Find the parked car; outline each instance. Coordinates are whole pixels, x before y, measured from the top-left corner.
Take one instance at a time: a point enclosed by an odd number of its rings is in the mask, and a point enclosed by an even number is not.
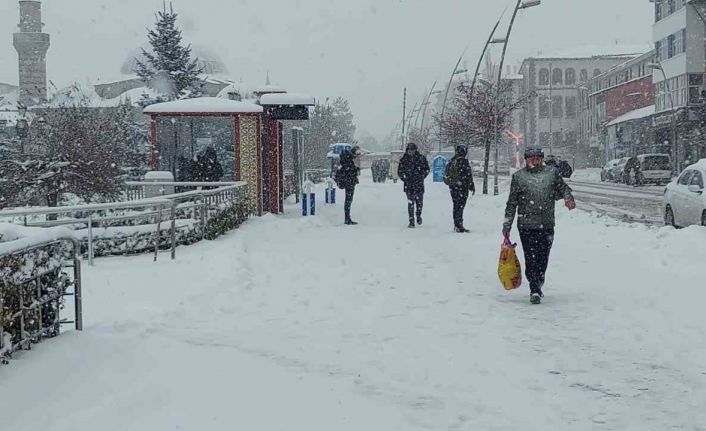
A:
[[[617,159],[616,163],[611,170],[611,177],[612,177],[611,181],[621,183],[625,183],[625,167],[630,159],[629,157],[623,157],[625,158]]]
[[[619,162],[620,159],[615,159],[607,162],[605,166],[601,169],[601,181],[605,182],[610,181],[614,181],[613,173],[615,168]]]
[[[637,159],[639,163],[639,171],[637,180],[638,184],[643,184],[650,183],[660,185],[669,183],[672,178],[672,168],[671,157],[666,154],[646,154],[637,156]]]
[[[702,159],[697,163],[686,168],[678,178],[677,180],[670,183],[665,190],[664,201],[665,224],[677,227],[684,227],[692,225],[699,225],[706,226],[706,197],[704,188],[706,176],[706,159]]]

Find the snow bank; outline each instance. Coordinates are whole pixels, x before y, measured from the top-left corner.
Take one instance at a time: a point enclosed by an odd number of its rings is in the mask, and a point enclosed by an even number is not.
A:
[[[594,182],[601,183],[601,173],[602,169],[598,168],[589,168],[587,169],[577,169],[573,174],[571,178],[572,180],[590,182]]]

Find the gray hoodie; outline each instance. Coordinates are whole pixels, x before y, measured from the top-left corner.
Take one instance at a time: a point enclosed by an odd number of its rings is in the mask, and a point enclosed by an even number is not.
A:
[[[541,166],[533,169],[525,168],[515,173],[512,178],[510,193],[507,204],[505,214],[504,228],[508,230],[512,227],[516,212],[518,216],[518,230],[529,230],[553,229],[555,225],[555,201],[562,199],[573,199],[571,188],[565,183],[563,179],[555,169]]]

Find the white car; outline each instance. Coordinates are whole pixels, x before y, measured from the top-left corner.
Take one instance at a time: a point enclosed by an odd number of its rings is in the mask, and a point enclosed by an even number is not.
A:
[[[665,224],[678,227],[684,227],[692,225],[699,225],[706,226],[706,196],[705,192],[706,168],[706,159],[702,159],[697,163],[686,168],[676,181],[671,182],[666,188],[664,197],[665,211]]]

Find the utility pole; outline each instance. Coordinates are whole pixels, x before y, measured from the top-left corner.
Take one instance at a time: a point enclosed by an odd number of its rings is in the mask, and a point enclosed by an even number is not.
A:
[[[402,127],[401,140],[401,147],[399,148],[404,149],[405,133],[406,109],[407,90],[406,87],[404,88],[403,99]]]
[[[553,73],[552,64],[550,61],[549,68],[549,108],[550,106],[549,113],[549,155],[553,155],[553,130],[552,126],[553,116]]]

